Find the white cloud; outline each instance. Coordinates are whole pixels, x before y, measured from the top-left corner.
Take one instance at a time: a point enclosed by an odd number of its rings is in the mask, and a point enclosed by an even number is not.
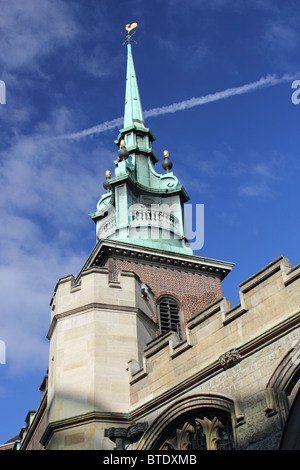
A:
[[[29,135],[16,136],[2,154],[0,169],[1,198],[0,203],[1,218],[0,233],[1,240],[0,251],[0,276],[1,296],[0,339],[6,342],[7,366],[13,373],[41,367],[46,364],[48,347],[45,337],[49,326],[50,314],[49,302],[56,283],[61,276],[72,274],[77,275],[96,239],[94,223],[88,217],[88,212],[94,212],[97,202],[104,190],[99,183],[99,176],[105,172],[107,160],[113,161],[115,155],[98,145],[90,146],[87,161],[83,148],[70,142],[48,141],[44,139],[51,131],[62,132],[67,130],[69,124],[74,125],[68,112],[65,108],[54,110],[48,121],[38,126],[38,131]]]
[[[220,174],[232,167],[229,156],[223,152],[217,150],[208,158],[200,158],[196,164],[197,168],[203,174],[207,177],[213,178],[220,175]]]
[[[275,86],[282,83],[292,82],[299,74],[292,75],[286,74],[278,78],[276,75],[269,75],[258,80],[241,86],[229,88],[225,90],[199,97],[195,97],[190,99],[164,106],[159,107],[144,111],[144,118],[182,111],[195,107],[239,95],[255,91],[259,89]],[[120,126],[124,119],[120,117],[103,123],[81,131],[61,135],[53,138],[58,139],[79,139],[89,135],[101,133]]]
[[[172,40],[165,37],[163,37],[156,35],[155,34],[154,39],[160,48],[168,55],[172,57],[176,60],[178,59],[178,55],[179,49],[178,42]]]
[[[100,133],[105,132],[111,129],[117,128],[123,125],[124,118],[123,117],[119,117],[114,119],[110,121],[106,121],[101,124],[96,125],[90,128],[81,131],[60,135],[56,136],[56,137],[49,138],[49,140],[62,140],[69,139],[73,140],[74,139],[83,138],[91,135]]]
[[[271,195],[269,186],[264,182],[252,182],[254,183],[243,186],[239,188],[239,195],[241,196],[254,198],[252,197],[267,197]]]
[[[265,162],[261,162],[254,165],[253,166],[252,170],[255,175],[266,178],[267,179],[277,179],[277,176],[273,173],[274,169],[274,168],[269,165]]]
[[[248,169],[244,173],[238,188],[238,192],[239,196],[252,198],[259,197],[273,197],[276,189],[276,184],[280,179],[282,175],[282,160],[277,155],[276,157],[272,156],[268,158],[266,156],[257,163],[249,163],[245,169]]]
[[[21,136],[7,149],[2,153],[2,165],[0,179],[2,190],[1,206],[5,208],[12,208],[32,214],[39,214],[44,218],[46,213],[51,218],[60,200],[64,200],[64,216],[67,216],[68,208],[72,200],[72,189],[77,178],[76,171],[80,165],[80,159],[78,155],[77,164],[72,165],[72,160],[76,159],[76,149],[71,149],[68,144],[62,145],[51,144],[43,142],[34,135]],[[80,193],[79,203],[87,202],[83,186],[84,183],[90,185],[88,171],[81,167],[82,184],[77,186],[77,194]],[[64,110],[55,113],[57,122],[68,118]],[[63,125],[55,125],[57,129],[64,129]],[[48,132],[52,127],[49,121],[48,125]]]
[[[279,21],[275,21],[270,23],[265,33],[265,40],[271,45],[275,48],[279,48],[281,50],[289,50],[297,48],[299,41],[299,35],[297,31],[287,22],[283,23]]]
[[[123,69],[123,61],[124,55],[123,50],[120,50],[118,54],[114,54],[113,56],[109,55],[108,50],[104,48],[102,43],[94,44],[93,43],[92,47],[87,48],[80,45],[76,48],[76,62],[82,69],[86,71],[88,75],[101,78],[107,78],[124,72]],[[96,39],[99,41],[99,38]]]
[[[54,48],[63,46],[67,44],[76,37],[78,30],[70,9],[66,3],[60,0],[53,2],[50,0],[42,0],[38,1],[34,0],[15,0],[9,3],[5,0],[0,1],[1,10],[0,21],[1,38],[2,44],[6,46],[0,48],[0,63],[3,69],[11,71],[27,67],[34,68],[40,59],[54,50]]]
[[[49,327],[50,315],[49,303],[57,280],[63,273],[70,274],[74,268],[78,269],[82,262],[82,253],[77,255],[67,248],[64,254],[47,243],[47,238],[43,244],[40,239],[35,236],[36,227],[31,231],[27,229],[23,232],[23,228],[27,221],[20,219],[18,235],[21,240],[23,236],[28,236],[27,245],[25,240],[19,244],[17,240],[14,244],[2,238],[3,247],[6,251],[7,263],[1,262],[0,269],[1,301],[0,336],[6,345],[6,363],[11,373],[18,373],[22,371],[38,369],[45,367],[46,371],[48,352],[48,343],[46,339],[46,334]]]
[[[179,44],[177,38],[173,40],[163,37],[156,35],[155,34],[154,39],[159,47],[168,57],[173,59],[174,63],[178,66],[178,57],[184,56],[185,60],[181,64],[181,68],[187,69],[191,69],[198,68],[202,63],[205,58],[209,56],[209,48],[203,43],[199,44],[195,44],[193,47],[187,48],[181,44]]]
[[[245,150],[242,160],[232,148],[228,149],[224,150],[215,150],[208,158],[207,155],[198,155],[198,159],[196,163],[194,152],[189,152],[188,161],[192,161],[197,174],[199,172],[197,177],[190,176],[189,185],[197,187],[201,180],[201,186],[199,193],[206,192],[205,196],[208,197],[212,194],[211,187],[215,185],[215,181],[222,178],[224,184],[229,184],[228,190],[233,192],[239,196],[248,198],[263,197],[268,198],[274,196],[278,189],[278,183],[284,175],[284,157],[275,153],[265,155],[261,155],[254,153],[249,150]]]
[[[172,113],[192,108],[196,106],[202,105],[213,102],[254,91],[259,89],[277,85],[286,82],[290,82],[295,78],[292,76],[287,74],[279,78],[274,75],[269,75],[254,82],[237,87],[229,88],[225,90],[217,92],[200,97],[193,98],[180,102],[146,111],[144,114],[145,117],[150,116],[156,116],[161,114]]]
[[[108,32],[111,24],[100,5],[95,5],[92,20],[85,26],[86,6],[77,2],[70,4],[65,0],[14,0],[10,3],[6,0],[0,0],[1,13],[0,18],[0,27],[2,44],[6,46],[0,48],[0,56],[1,78],[8,84],[10,89],[18,89],[20,93],[37,79],[51,81],[55,75],[55,69],[49,69],[49,58],[56,56],[63,62],[67,60],[69,65],[73,67],[75,73],[78,68],[85,71],[89,76],[106,77],[120,73],[122,52],[110,57],[107,51]],[[102,47],[105,39],[106,46]]]

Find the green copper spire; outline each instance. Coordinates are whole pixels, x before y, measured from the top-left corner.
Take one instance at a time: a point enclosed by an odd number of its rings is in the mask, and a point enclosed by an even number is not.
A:
[[[126,86],[125,101],[124,124],[124,128],[130,127],[136,123],[144,125],[144,121],[142,107],[138,87],[134,65],[131,45],[130,42],[127,46],[127,63]]]
[[[178,253],[191,254],[192,250],[189,246],[185,233],[184,204],[189,198],[184,188],[171,170],[172,166],[168,151],[164,151],[164,160],[161,165],[165,173],[161,174],[154,169],[159,160],[152,147],[155,138],[150,129],[145,125],[137,81],[132,53],[131,38],[131,30],[136,27],[138,23],[126,24],[127,60],[125,100],[124,125],[115,141],[118,148],[116,155],[114,177],[109,170],[106,174],[106,179],[103,186],[106,191],[98,202],[96,212],[90,215],[96,224],[97,240],[106,239],[162,250],[172,251]]]
[[[127,64],[126,75],[125,102],[123,128],[119,130],[119,135],[115,142],[120,149],[121,145],[121,142],[125,140],[127,149],[131,156],[132,165],[135,165],[136,161],[135,157],[141,152],[149,157],[154,164],[159,161],[152,147],[152,143],[156,139],[150,129],[146,127],[144,119],[138,85],[135,70],[132,52],[132,44],[131,46],[132,35],[130,31],[137,26],[137,23],[127,24],[125,29],[129,32],[123,45],[127,42]]]

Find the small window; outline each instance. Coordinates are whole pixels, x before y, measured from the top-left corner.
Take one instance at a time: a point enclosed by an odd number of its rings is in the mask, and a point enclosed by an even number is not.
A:
[[[159,318],[160,332],[162,335],[170,331],[176,332],[181,339],[181,335],[182,337],[181,331],[180,316],[178,304],[171,298],[164,298],[160,300],[158,306]]]

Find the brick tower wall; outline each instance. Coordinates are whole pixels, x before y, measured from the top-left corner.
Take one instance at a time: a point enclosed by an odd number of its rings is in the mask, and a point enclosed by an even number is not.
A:
[[[164,295],[169,295],[175,298],[178,302],[180,308],[183,330],[187,321],[209,305],[222,297],[222,290],[221,281],[219,278],[191,272],[178,269],[149,264],[122,259],[109,258],[106,262],[105,267],[108,268],[110,279],[117,279],[119,271],[131,271],[138,275],[142,282],[149,286],[154,295],[155,305],[160,297]],[[157,313],[154,321],[158,322]]]

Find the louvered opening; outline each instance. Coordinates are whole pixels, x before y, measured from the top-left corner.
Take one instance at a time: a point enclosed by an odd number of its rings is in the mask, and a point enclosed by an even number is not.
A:
[[[168,298],[165,298],[160,301],[159,306],[159,312],[160,328],[161,334],[165,334],[169,331],[173,331],[177,333],[181,339],[181,330],[180,321],[179,308],[176,302],[172,299]]]

